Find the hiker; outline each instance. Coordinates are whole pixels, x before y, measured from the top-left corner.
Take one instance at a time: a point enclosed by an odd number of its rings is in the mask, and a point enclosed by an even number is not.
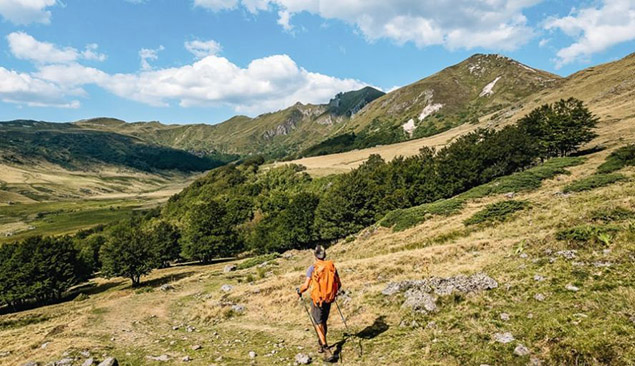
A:
[[[341,285],[339,276],[333,262],[329,260],[325,260],[326,256],[325,249],[319,245],[315,248],[314,255],[316,259],[315,263],[308,268],[305,281],[299,289],[296,289],[298,295],[301,299],[303,293],[312,287],[311,294],[311,313],[318,337],[319,347],[317,352],[322,353],[329,351],[327,340],[327,324],[332,302],[334,302]]]

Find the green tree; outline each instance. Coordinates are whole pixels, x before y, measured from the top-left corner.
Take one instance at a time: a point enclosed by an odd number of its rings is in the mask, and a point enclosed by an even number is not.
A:
[[[205,263],[209,263],[214,258],[227,257],[235,254],[241,250],[242,246],[234,226],[240,223],[238,218],[234,217],[227,209],[227,204],[221,201],[212,200],[207,202],[196,205],[190,209],[185,218],[185,228],[183,232],[182,247],[182,253],[184,257],[193,260],[199,260]]]
[[[537,147],[543,158],[559,156],[565,156],[575,151],[582,145],[589,142],[597,136],[593,131],[597,124],[598,120],[584,105],[582,101],[574,98],[570,98],[566,100],[562,99],[554,104],[546,104],[533,110],[519,121],[519,125],[527,134],[533,138]]]
[[[160,269],[169,267],[171,261],[174,261],[180,258],[181,248],[180,241],[181,235],[177,227],[165,221],[160,221],[151,226],[147,234],[151,243],[152,249],[157,258]]]
[[[100,259],[102,263],[102,272],[106,277],[123,276],[131,279],[133,286],[139,286],[141,276],[149,274],[151,270],[159,266],[159,262],[157,254],[153,247],[151,238],[140,228],[139,223],[130,220],[118,224],[111,229],[109,237],[105,244],[101,247],[100,254]]]

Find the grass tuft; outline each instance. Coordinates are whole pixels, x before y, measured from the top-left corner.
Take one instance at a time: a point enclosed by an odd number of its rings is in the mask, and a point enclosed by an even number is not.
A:
[[[449,216],[461,210],[465,201],[455,198],[442,200],[405,209],[400,209],[389,212],[380,222],[380,225],[384,227],[393,227],[393,231],[402,231],[421,223],[433,215],[445,216]]]
[[[586,191],[601,187],[607,186],[609,185],[626,179],[625,175],[619,174],[598,174],[579,179],[564,187],[563,192],[565,193]]]
[[[268,254],[255,257],[247,259],[237,265],[237,270],[247,269],[278,258],[281,256],[277,253],[270,253],[272,254]]]
[[[582,244],[591,243],[609,245],[613,235],[619,231],[619,227],[608,225],[581,225],[561,230],[556,233],[556,240],[566,241],[574,247],[582,247]]]
[[[609,155],[604,163],[598,167],[597,172],[603,174],[612,173],[621,169],[627,166],[635,166],[635,144],[631,144],[618,149]]]
[[[530,205],[527,201],[521,201],[510,200],[506,201],[501,201],[488,205],[482,210],[477,212],[472,216],[463,222],[467,226],[479,224],[503,222],[509,220],[512,214],[516,212],[524,209]]]

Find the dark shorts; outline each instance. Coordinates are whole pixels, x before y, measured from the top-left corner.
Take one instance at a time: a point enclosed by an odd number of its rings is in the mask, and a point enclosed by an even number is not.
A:
[[[331,307],[331,303],[327,303],[325,302],[321,305],[323,306],[318,306],[311,302],[311,313],[314,320],[316,324],[319,324],[326,323],[328,319]]]

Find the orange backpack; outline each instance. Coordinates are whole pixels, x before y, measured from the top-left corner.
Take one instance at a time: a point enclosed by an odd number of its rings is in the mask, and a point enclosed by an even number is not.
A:
[[[315,305],[321,306],[324,302],[329,303],[333,302],[339,289],[339,281],[338,281],[335,267],[333,261],[326,261],[318,260],[314,265],[314,269],[312,275],[312,288],[311,297]]]

